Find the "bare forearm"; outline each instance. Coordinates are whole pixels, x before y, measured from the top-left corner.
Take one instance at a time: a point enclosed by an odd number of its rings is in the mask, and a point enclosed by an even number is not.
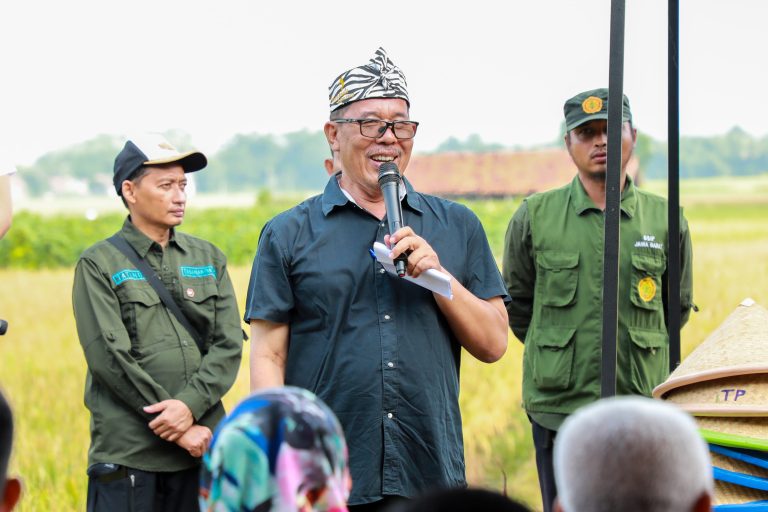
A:
[[[506,310],[501,297],[495,297],[485,301],[475,296],[454,279],[452,281],[453,301],[435,294],[438,305],[445,316],[454,333],[463,347],[473,356],[479,360],[489,363],[494,362],[501,358],[506,351],[508,336],[508,320]]]
[[[285,362],[281,361],[266,355],[252,355],[250,363],[250,389],[252,392],[266,388],[283,386],[285,381]]]
[[[285,381],[285,370],[288,353],[289,331],[289,325],[260,320],[250,320],[252,344],[250,359],[250,387],[251,391],[272,387],[284,386]]]

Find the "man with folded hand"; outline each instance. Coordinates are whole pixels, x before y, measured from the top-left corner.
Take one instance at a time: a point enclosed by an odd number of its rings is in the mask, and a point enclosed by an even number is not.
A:
[[[206,450],[216,423],[225,416],[221,398],[234,382],[240,365],[243,334],[234,292],[227,270],[225,256],[211,243],[177,231],[185,214],[187,175],[208,165],[204,154],[195,151],[180,153],[162,137],[150,135],[129,140],[115,159],[113,183],[130,213],[116,236],[93,245],[81,255],[74,274],[73,305],[79,338],[88,364],[84,401],[91,413],[91,442],[88,460],[88,511],[118,512],[132,510],[149,511],[198,510],[199,459]],[[165,295],[179,308],[177,316],[161,297]]]
[[[339,418],[348,441],[353,486],[349,502],[351,510],[378,510],[399,497],[411,497],[434,487],[465,487],[462,429],[458,401],[461,347],[485,363],[498,360],[507,348],[507,326],[503,282],[478,218],[464,206],[415,191],[403,177],[401,201],[404,227],[389,234],[385,204],[378,181],[379,166],[390,161],[405,173],[418,123],[410,119],[410,104],[403,72],[379,49],[369,63],[339,74],[330,87],[330,118],[323,128],[334,156],[334,172],[323,193],[268,221],[261,234],[251,276],[245,319],[250,322],[253,341],[251,356],[251,386],[253,390],[285,384],[307,388],[325,401]],[[393,257],[408,252],[407,274],[415,278],[431,268],[451,275],[452,300],[387,272],[368,252],[376,241],[390,243]]]

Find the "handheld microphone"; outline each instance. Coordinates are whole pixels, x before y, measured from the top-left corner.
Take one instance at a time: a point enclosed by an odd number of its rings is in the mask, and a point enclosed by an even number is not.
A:
[[[389,231],[390,236],[403,226],[402,213],[399,190],[400,182],[400,174],[396,164],[393,162],[384,162],[379,168],[378,182],[381,189],[385,204],[386,214],[388,219]],[[407,254],[401,254],[394,260],[397,274],[400,278],[406,276]]]

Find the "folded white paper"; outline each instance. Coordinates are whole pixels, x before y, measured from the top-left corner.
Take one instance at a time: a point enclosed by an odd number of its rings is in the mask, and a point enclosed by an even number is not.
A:
[[[451,289],[451,277],[444,272],[434,269],[428,269],[416,278],[407,275],[402,278],[446,297],[452,300],[453,297]],[[375,242],[373,248],[374,255],[383,268],[393,275],[397,276],[395,266],[393,261],[389,256],[390,251],[382,242]]]

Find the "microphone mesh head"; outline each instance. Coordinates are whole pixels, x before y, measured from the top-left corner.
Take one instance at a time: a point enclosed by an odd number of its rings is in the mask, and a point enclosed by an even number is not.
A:
[[[380,165],[379,170],[378,180],[380,185],[386,183],[394,181],[399,181],[400,175],[397,165],[393,162],[386,162]]]

